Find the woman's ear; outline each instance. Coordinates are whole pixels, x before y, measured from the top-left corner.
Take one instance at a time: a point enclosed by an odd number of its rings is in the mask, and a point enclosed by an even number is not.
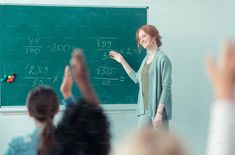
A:
[[[156,44],[156,37],[153,37],[152,39],[152,43],[155,44]]]

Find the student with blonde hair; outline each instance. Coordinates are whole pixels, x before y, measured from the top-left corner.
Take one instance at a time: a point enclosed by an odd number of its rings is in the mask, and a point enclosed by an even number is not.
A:
[[[112,154],[113,155],[187,155],[186,151],[181,142],[175,137],[167,132],[163,130],[153,130],[149,128],[147,128],[133,134],[121,142],[114,150]]]

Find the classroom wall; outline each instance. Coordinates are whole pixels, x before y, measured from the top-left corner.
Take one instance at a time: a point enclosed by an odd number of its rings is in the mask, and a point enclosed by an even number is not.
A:
[[[37,4],[76,5],[100,5],[104,4],[108,6],[149,6],[148,17],[148,23],[158,26],[163,38],[163,45],[162,49],[171,59],[173,66],[173,71],[172,75],[173,81],[173,119],[170,126],[172,131],[178,134],[186,144],[190,152],[194,155],[204,154],[206,143],[207,131],[209,114],[212,98],[211,87],[207,79],[204,69],[204,64],[205,56],[208,50],[217,55],[221,41],[226,37],[235,38],[235,32],[234,26],[235,16],[235,12],[231,7],[235,5],[235,1],[229,0],[140,0],[86,0],[85,2],[81,0],[67,0],[66,2],[62,0],[38,0]],[[112,124],[113,140],[115,143],[136,126],[135,105],[125,106],[127,105],[117,105],[115,106],[105,106],[106,112],[110,118]],[[0,121],[1,125],[0,132],[0,153],[1,155],[11,137],[25,133],[33,129],[33,124],[31,120],[27,118],[25,114],[21,115],[9,115],[5,114],[0,116]],[[33,0],[0,0],[1,3],[19,3],[36,4]],[[58,114],[57,119],[60,119]]]

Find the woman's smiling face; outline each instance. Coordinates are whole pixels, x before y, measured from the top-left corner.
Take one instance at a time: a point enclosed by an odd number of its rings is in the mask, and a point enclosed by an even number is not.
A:
[[[152,46],[152,40],[153,38],[142,30],[140,30],[138,34],[140,46],[141,45],[143,48],[148,49]]]

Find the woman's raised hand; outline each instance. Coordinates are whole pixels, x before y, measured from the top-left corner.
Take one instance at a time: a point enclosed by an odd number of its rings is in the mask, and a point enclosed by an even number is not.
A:
[[[122,63],[124,59],[122,55],[119,53],[115,51],[110,51],[109,54],[110,58],[114,59],[115,60],[120,63]]]

